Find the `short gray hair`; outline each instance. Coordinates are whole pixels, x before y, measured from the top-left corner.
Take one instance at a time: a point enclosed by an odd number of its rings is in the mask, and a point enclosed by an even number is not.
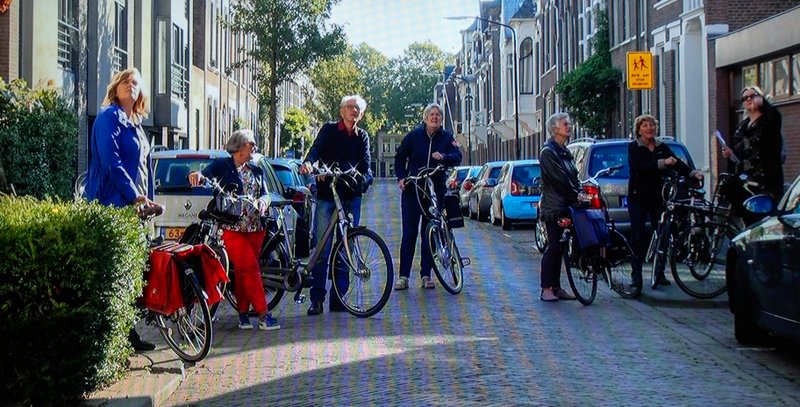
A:
[[[367,102],[359,95],[347,95],[342,98],[340,104],[340,109],[346,106],[347,102],[351,101],[355,101],[360,111],[360,113],[362,116],[367,107]]]
[[[546,128],[548,133],[551,137],[555,135],[555,130],[559,122],[564,119],[569,120],[569,115],[564,112],[557,112],[552,115],[547,119],[546,124]]]
[[[235,131],[227,141],[225,147],[225,149],[228,153],[233,154],[242,149],[246,144],[251,143],[255,144],[255,140],[253,131],[249,129],[242,129]]]
[[[435,103],[431,103],[426,106],[423,112],[423,121],[425,121],[428,117],[430,113],[433,109],[437,109],[439,111],[440,115],[443,114],[443,110],[439,104],[434,102]]]

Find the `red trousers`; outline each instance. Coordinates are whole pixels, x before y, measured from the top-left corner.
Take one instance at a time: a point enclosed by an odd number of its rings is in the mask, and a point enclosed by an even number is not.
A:
[[[260,316],[268,312],[264,288],[263,288],[258,260],[265,232],[240,232],[224,230],[223,235],[225,245],[235,272],[234,287],[234,292],[237,302],[239,313],[247,313],[252,305],[253,310]]]

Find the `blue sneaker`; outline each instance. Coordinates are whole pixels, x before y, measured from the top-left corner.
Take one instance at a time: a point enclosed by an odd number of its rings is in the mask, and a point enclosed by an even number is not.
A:
[[[279,323],[276,319],[272,317],[271,313],[269,313],[259,320],[259,329],[269,331],[275,330],[279,330],[281,327]]]
[[[239,329],[245,330],[249,330],[253,329],[253,326],[249,318],[247,313],[240,313],[239,316],[238,325]]]

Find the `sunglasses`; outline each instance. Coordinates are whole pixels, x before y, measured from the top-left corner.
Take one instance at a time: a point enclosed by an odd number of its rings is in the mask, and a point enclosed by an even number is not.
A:
[[[758,95],[754,93],[752,94],[742,96],[742,98],[741,100],[743,103],[756,97]]]

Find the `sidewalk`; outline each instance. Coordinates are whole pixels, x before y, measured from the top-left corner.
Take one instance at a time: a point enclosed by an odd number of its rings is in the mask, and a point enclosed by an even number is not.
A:
[[[163,343],[154,351],[133,354],[129,359],[129,366],[123,377],[118,381],[110,386],[89,395],[82,404],[86,406],[145,407],[162,405],[178,387],[185,377],[184,363]]]

